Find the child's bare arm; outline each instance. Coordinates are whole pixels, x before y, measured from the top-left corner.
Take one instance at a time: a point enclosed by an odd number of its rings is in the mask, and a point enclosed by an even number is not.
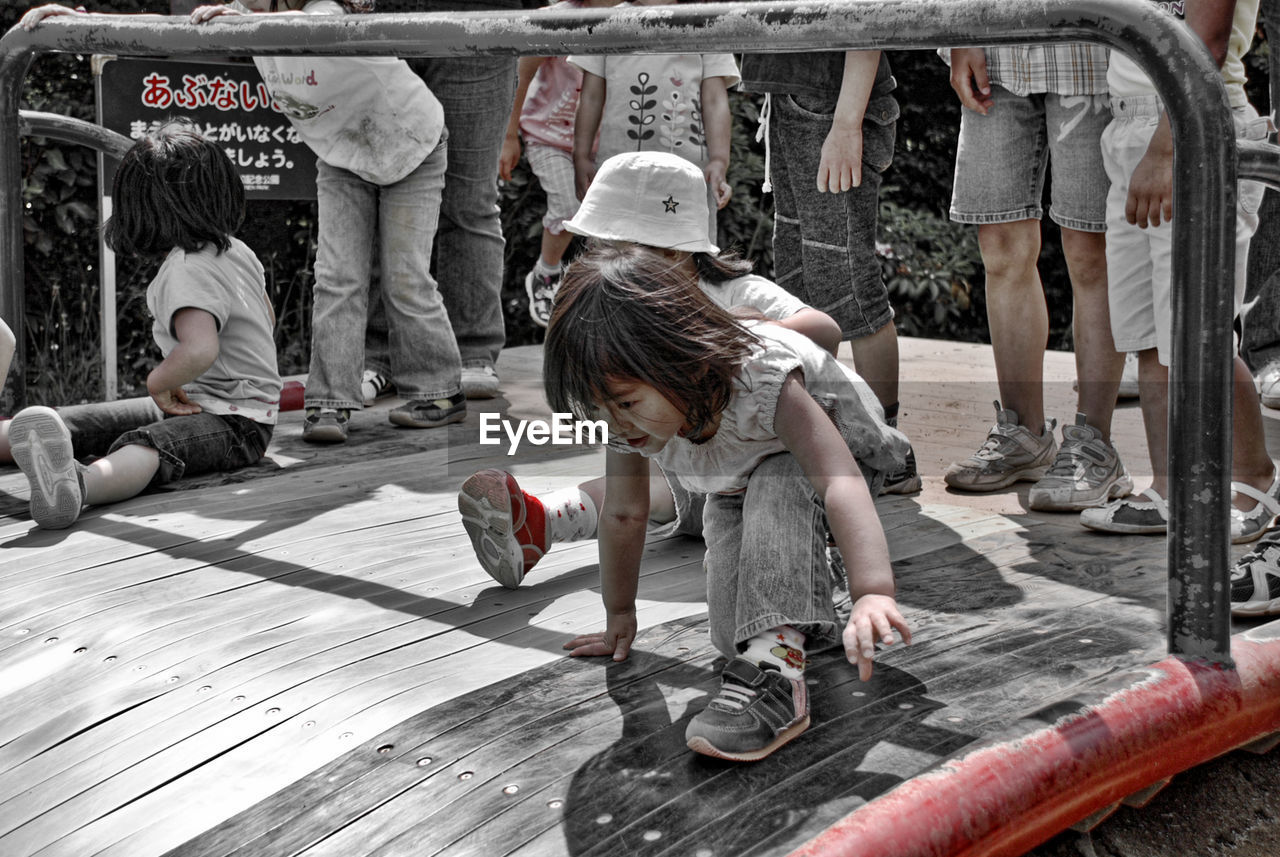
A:
[[[873,86],[880,56],[880,51],[851,51],[846,53],[843,79],[834,114],[832,128],[823,144],[816,182],[819,192],[843,192],[861,184],[862,171],[862,123]]]
[[[611,656],[614,661],[625,661],[637,632],[635,605],[641,556],[643,552],[649,513],[649,463],[641,456],[610,451],[606,455],[606,492],[598,523],[601,588],[606,614],[605,632],[581,635],[565,644],[571,656]]]
[[[732,189],[726,179],[731,146],[732,120],[728,99],[726,79],[720,75],[703,79],[700,91],[704,134],[708,155],[708,159],[704,174],[709,187],[714,193],[717,208],[724,208],[731,198]]]
[[[894,600],[895,587],[887,544],[873,501],[859,468],[835,426],[807,392],[797,370],[784,383],[775,415],[775,432],[797,460],[825,506],[828,524],[845,561],[853,610],[842,637],[848,661],[858,665],[861,679],[867,680],[872,672],[875,642],[890,645],[896,628],[905,643],[910,643],[910,631]]]
[[[160,408],[167,413],[178,415],[197,413],[201,410],[199,406],[188,401],[182,386],[199,377],[211,366],[219,355],[218,325],[213,315],[202,309],[186,307],[174,314],[172,324],[178,343],[160,364],[152,370],[147,379],[147,390]]]
[[[595,168],[592,150],[602,117],[606,92],[605,78],[592,73],[584,71],[577,112],[575,118],[573,155],[577,196],[581,199],[594,178]]]
[[[819,310],[807,308],[777,322],[780,326],[802,334],[831,354],[835,357],[843,337],[843,332],[838,323],[829,315]]]
[[[522,109],[531,83],[538,70],[548,58],[535,56],[520,57],[518,65],[518,83],[499,159],[499,175],[504,181],[512,180],[512,171],[519,161],[521,150],[519,128]]]

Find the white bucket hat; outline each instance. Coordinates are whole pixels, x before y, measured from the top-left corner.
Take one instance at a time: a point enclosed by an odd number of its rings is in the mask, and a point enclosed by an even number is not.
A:
[[[660,152],[631,152],[612,156],[601,165],[575,216],[564,223],[565,228],[576,234],[599,239],[634,242],[656,247],[691,252],[718,253],[719,249],[710,239],[708,233],[709,217],[707,185],[700,167],[677,155]]]

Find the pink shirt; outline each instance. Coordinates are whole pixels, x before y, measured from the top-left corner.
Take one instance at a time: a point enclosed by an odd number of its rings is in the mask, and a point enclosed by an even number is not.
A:
[[[526,143],[531,142],[556,148],[572,154],[574,123],[582,82],[582,71],[566,62],[565,57],[550,57],[540,66],[529,87],[521,110],[520,131]],[[566,8],[571,9],[583,8],[581,0],[560,0],[544,9]]]

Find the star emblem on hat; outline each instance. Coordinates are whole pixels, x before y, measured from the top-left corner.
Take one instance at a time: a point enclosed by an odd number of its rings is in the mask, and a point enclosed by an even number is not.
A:
[[[681,203],[673,198],[673,195],[669,194],[668,198],[663,201],[666,213],[675,213],[677,206]]]

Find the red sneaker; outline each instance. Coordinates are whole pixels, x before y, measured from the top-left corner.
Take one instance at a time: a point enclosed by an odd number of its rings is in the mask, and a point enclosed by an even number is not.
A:
[[[545,554],[550,544],[545,508],[537,498],[521,490],[515,478],[508,472],[490,469],[479,471],[465,481],[458,495],[458,505],[462,520],[477,557],[485,571],[505,588],[517,588],[524,577]]]

